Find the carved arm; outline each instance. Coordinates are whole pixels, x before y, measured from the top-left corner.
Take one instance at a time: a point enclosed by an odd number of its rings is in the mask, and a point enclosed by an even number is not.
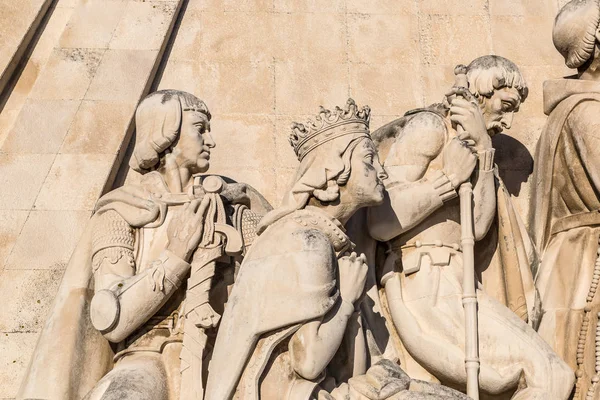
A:
[[[496,211],[496,191],[494,173],[494,155],[495,149],[492,148],[478,152],[479,164],[479,168],[476,173],[475,183],[473,190],[474,212],[474,236],[476,241],[483,239],[487,233],[493,221]]]
[[[190,264],[171,251],[165,249],[157,260],[151,263],[150,267],[141,273],[136,274],[136,261],[133,254],[135,237],[133,228],[115,211],[109,211],[95,217],[94,222],[92,267],[94,272],[95,295],[90,304],[90,317],[93,325],[110,341],[119,342],[123,340],[156,313],[178,287],[189,272]]]
[[[332,360],[340,345],[344,336],[346,328],[350,318],[354,312],[354,305],[343,300],[338,302],[325,316],[323,320],[313,321],[304,324],[292,337],[289,344],[289,348],[292,366],[296,372],[305,379],[312,380],[317,378]]]
[[[381,206],[369,208],[367,212],[369,232],[372,237],[380,241],[387,241],[413,228],[421,222],[436,210],[443,206],[444,202],[455,198],[457,194],[455,189],[446,175],[441,171],[437,171],[431,176],[415,182],[406,182],[386,183],[387,194]],[[401,167],[389,167],[385,169],[392,178]]]
[[[141,273],[130,276],[122,276],[117,278],[113,273],[110,285],[97,287],[95,295],[90,306],[90,316],[93,324],[110,342],[120,342],[141,326],[161,308],[183,281],[191,268],[189,264],[168,250],[164,250],[158,260],[153,262],[151,267]],[[96,283],[106,279],[107,269],[131,268],[130,266],[110,264],[110,260],[104,260],[96,273]],[[116,264],[125,264],[126,260],[122,259]]]

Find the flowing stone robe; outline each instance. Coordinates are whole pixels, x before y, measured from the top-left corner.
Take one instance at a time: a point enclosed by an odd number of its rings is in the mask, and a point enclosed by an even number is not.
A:
[[[206,399],[285,399],[308,399],[312,392],[323,379],[324,375],[315,380],[304,379],[294,372],[287,345],[291,337],[303,323],[323,317],[338,301],[339,293],[336,288],[337,259],[352,246],[339,222],[316,208],[309,207],[305,210],[295,211],[271,224],[257,239],[244,260],[224,313],[216,343],[210,368]]]
[[[542,262],[535,282],[542,298],[543,315],[538,332],[572,368],[578,371],[579,392],[585,397],[592,378],[600,368],[596,367],[596,362],[600,361],[596,347],[599,343],[596,337],[600,303],[592,283],[594,276],[597,283],[600,272],[600,265],[597,261],[600,235],[600,83],[591,81],[564,79],[545,82],[544,87],[544,110],[549,117],[539,142],[535,159],[536,163],[531,210],[532,223],[531,228],[542,256]]]

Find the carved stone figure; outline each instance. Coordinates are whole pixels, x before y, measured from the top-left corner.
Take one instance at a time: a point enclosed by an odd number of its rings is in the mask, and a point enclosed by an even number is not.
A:
[[[600,363],[600,332],[599,325],[600,300],[596,294],[600,277],[600,149],[598,139],[598,127],[600,123],[600,23],[600,3],[595,0],[577,0],[566,3],[556,18],[553,33],[554,46],[564,56],[567,67],[577,68],[577,75],[569,78],[547,81],[544,85],[544,111],[549,117],[539,140],[535,158],[534,187],[532,198],[531,229],[542,256],[542,261],[536,281],[542,300],[544,312],[538,332],[577,373],[575,399],[599,399]]]
[[[550,348],[528,323],[536,320],[536,299],[530,269],[534,252],[519,218],[512,208],[508,194],[494,172],[494,152],[491,137],[511,127],[513,116],[527,96],[527,87],[517,67],[509,60],[496,56],[485,56],[475,60],[467,68],[468,89],[456,87],[449,93],[451,102],[413,111],[374,132],[388,177],[385,182],[388,195],[383,205],[368,210],[369,231],[374,238],[387,243],[388,251],[381,266],[380,285],[385,289],[383,309],[391,320],[401,343],[398,348],[405,348],[403,364],[411,376],[421,376],[464,391],[466,386],[465,359],[465,313],[463,309],[463,256],[461,244],[461,223],[457,189],[461,183],[473,180],[473,201],[476,266],[481,283],[477,291],[479,352],[481,361],[479,383],[482,396],[510,396],[517,391],[512,399],[567,399],[572,389],[573,372]],[[462,133],[457,135],[457,127],[462,128]]]
[[[188,93],[176,91],[158,91],[145,98],[136,111],[136,142],[130,166],[143,174],[140,185],[129,185],[116,189],[100,198],[90,224],[68,266],[52,312],[42,334],[18,398],[77,399],[201,399],[214,331],[227,298],[228,288],[233,282],[235,265],[244,249],[251,244],[259,217],[249,206],[266,213],[269,204],[245,185],[224,182],[219,176],[200,176],[209,169],[210,150],[216,145],[210,133],[211,115],[205,103]]]
[[[342,225],[360,208],[379,204],[383,199],[383,185],[379,179],[385,177],[369,134],[369,108],[359,109],[350,99],[345,110],[338,108],[331,112],[322,108],[319,116],[306,124],[294,124],[290,141],[300,162],[294,183],[282,207],[266,215],[260,224],[259,235],[244,260],[224,312],[209,369],[206,400],[241,399],[389,399],[398,399],[411,385],[410,379],[390,360],[381,360],[370,368],[368,350],[358,307],[364,292],[367,269],[364,256],[351,253],[353,247]],[[435,388],[425,385],[421,398],[464,398],[448,389]]]

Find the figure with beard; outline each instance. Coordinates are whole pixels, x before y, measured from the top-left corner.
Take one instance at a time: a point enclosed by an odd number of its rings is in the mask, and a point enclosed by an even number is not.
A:
[[[567,399],[572,389],[573,373],[557,356],[527,322],[534,324],[538,310],[531,271],[535,253],[505,190],[494,172],[494,151],[491,136],[511,127],[513,116],[527,96],[527,87],[516,65],[501,56],[485,56],[474,60],[467,68],[468,88],[454,88],[448,95],[451,101],[407,113],[405,117],[381,128],[373,134],[389,177],[385,181],[387,195],[383,206],[368,209],[368,225],[371,236],[389,246],[382,262],[379,284],[383,287],[384,307],[400,341],[399,349],[406,348],[404,364],[410,375],[440,382],[463,391],[466,387],[465,356],[465,319],[463,304],[460,210],[456,189],[465,181],[472,179],[474,187],[473,214],[477,258],[475,264],[481,284],[477,292],[478,301],[480,369],[480,389],[482,398],[545,399]],[[464,129],[460,135],[455,131],[458,125]]]

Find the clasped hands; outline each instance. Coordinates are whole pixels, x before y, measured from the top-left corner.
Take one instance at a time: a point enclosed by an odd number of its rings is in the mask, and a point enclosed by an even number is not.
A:
[[[462,127],[462,131],[458,135],[448,142],[443,151],[443,171],[451,182],[453,187],[456,188],[469,179],[472,174],[477,162],[477,152],[487,150],[492,148],[491,138],[487,131],[486,123],[478,103],[472,94],[466,88],[456,87],[445,95],[449,98],[453,96],[450,102],[450,119],[454,125]]]

